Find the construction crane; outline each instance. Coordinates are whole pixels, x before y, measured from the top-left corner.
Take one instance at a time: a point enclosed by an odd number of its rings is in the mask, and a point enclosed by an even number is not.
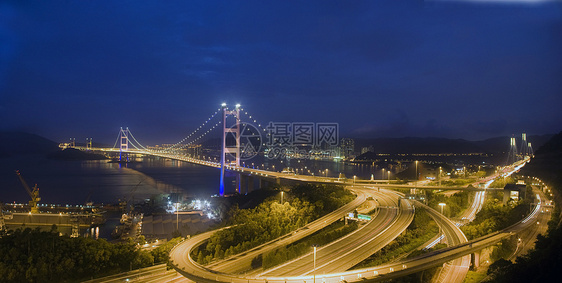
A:
[[[38,210],[37,204],[41,199],[39,196],[39,189],[36,183],[32,190],[28,185],[21,175],[21,174],[18,169],[16,172],[22,184],[31,198],[30,202],[29,200],[29,205],[31,209],[30,213],[39,213],[39,208]]]

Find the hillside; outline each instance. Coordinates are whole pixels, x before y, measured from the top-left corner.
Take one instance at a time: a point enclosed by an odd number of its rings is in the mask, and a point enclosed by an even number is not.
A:
[[[356,151],[360,151],[361,147],[374,146],[375,152],[378,153],[394,154],[407,153],[413,154],[420,153],[428,154],[443,153],[499,153],[509,151],[509,137],[498,137],[480,141],[470,141],[462,139],[430,138],[404,137],[406,138],[388,138],[366,139],[355,139],[355,147]],[[552,135],[527,136],[527,141],[532,143],[532,145],[535,150],[545,143]],[[516,144],[520,145],[521,142],[519,138]]]
[[[3,158],[16,155],[29,154],[46,154],[58,150],[58,143],[47,139],[38,135],[20,132],[0,132],[0,158]]]

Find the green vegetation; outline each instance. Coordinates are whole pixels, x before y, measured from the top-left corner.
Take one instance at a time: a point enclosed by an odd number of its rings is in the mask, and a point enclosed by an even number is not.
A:
[[[140,251],[134,242],[112,244],[102,239],[96,240],[89,238],[71,238],[67,236],[59,236],[57,232],[42,232],[37,229],[33,230],[29,229],[17,230],[11,234],[0,239],[0,277],[2,282],[76,282],[82,280],[126,271],[132,268],[138,268],[152,265],[155,261],[150,253]]]
[[[327,185],[323,185],[303,184],[293,187],[291,190],[291,194],[295,197],[307,201],[315,206],[314,217],[315,219],[333,211],[347,203],[351,202],[356,197],[341,186]]]
[[[263,256],[262,268],[267,269],[279,264],[298,257],[312,251],[312,245],[323,246],[352,232],[358,228],[358,224],[356,222],[352,222],[346,225],[342,221],[338,221],[321,230],[310,236],[291,244],[286,247],[272,251]]]
[[[297,229],[310,221],[314,213],[315,207],[306,201],[302,202],[299,198],[295,198],[283,204],[279,204],[278,200],[267,200],[253,209],[239,209],[235,206],[231,211],[230,224],[234,226],[229,229],[222,230],[213,234],[207,243],[194,250],[192,257],[202,264],[208,263],[215,259],[221,259],[247,250],[276,238]]]
[[[412,222],[407,229],[403,233],[390,243],[353,268],[362,268],[379,265],[392,260],[405,253],[412,251],[429,240],[436,235],[439,231],[437,224],[433,221],[427,212],[422,208],[417,208],[416,213]]]
[[[443,210],[444,214],[450,217],[454,217],[459,215],[463,210],[467,209],[470,203],[469,198],[472,193],[465,191],[458,192],[449,197],[443,194],[436,194],[429,191],[427,193],[428,205],[438,211],[440,211],[439,203],[445,203],[446,205]]]
[[[469,224],[461,227],[468,240],[474,239],[503,229],[513,224],[522,219],[522,216],[527,215],[529,211],[532,194],[527,192],[527,198],[515,203],[510,203],[510,205],[503,205],[501,200],[502,196],[502,192],[496,192],[494,193],[488,192],[488,198],[485,202],[481,211],[476,216],[475,220]]]
[[[500,259],[508,259],[514,252],[517,247],[517,237],[513,236],[510,237],[505,239],[501,240],[494,248],[490,257],[491,261],[496,261]]]
[[[456,179],[443,180],[441,181],[441,185],[444,186],[464,186],[475,182],[475,179],[458,179],[454,178]],[[437,181],[433,181],[437,183],[439,182]]]
[[[89,279],[96,278],[153,265],[153,264],[167,262],[170,249],[182,239],[180,238],[174,239],[150,252],[142,251],[137,243],[133,241],[114,244],[102,239],[97,240],[90,238],[71,238],[67,236],[60,236],[56,230],[48,232],[37,229],[33,230],[28,228],[24,230],[19,229],[8,235],[0,238],[0,282],[77,282]]]
[[[475,174],[475,175],[477,178],[481,178],[485,177],[489,175],[486,171],[482,170],[478,171]]]
[[[215,233],[208,242],[192,252],[192,257],[201,264],[205,264],[217,259],[221,259],[247,250],[267,242],[297,229],[354,199],[353,195],[342,187],[338,186],[305,184],[293,187],[289,193],[285,194],[285,202],[280,205],[278,197],[270,197],[256,207],[249,209],[240,209],[235,205],[229,212],[224,225],[233,227]]]
[[[168,262],[169,254],[169,253],[172,248],[183,240],[184,239],[180,237],[176,237],[165,243],[159,246],[150,252],[154,259],[154,263],[163,263]]]
[[[415,250],[409,254],[406,258],[413,258],[424,254],[447,247],[447,245],[443,243],[439,243],[429,249],[423,249]]]
[[[502,178],[498,178],[491,183],[489,187],[492,188],[504,188],[506,184],[515,184],[515,180],[513,177],[509,176],[509,177]]]
[[[407,275],[402,277],[388,280],[381,281],[381,282],[386,283],[401,283],[422,282],[432,282],[432,280],[438,273],[440,269],[440,267],[434,267],[416,273]]]
[[[477,271],[471,271],[469,270],[463,282],[464,283],[477,283],[482,281],[487,275],[486,273]]]

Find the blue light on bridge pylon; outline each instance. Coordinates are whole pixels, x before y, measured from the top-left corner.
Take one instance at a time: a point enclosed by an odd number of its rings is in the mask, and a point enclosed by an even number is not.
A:
[[[225,168],[226,154],[236,154],[236,166],[240,166],[240,110],[241,106],[239,103],[235,105],[235,109],[229,111],[226,103],[222,103],[221,107],[223,115],[222,119],[223,129],[222,131],[223,135],[221,153],[221,169],[219,189],[219,194],[221,197],[224,196],[224,182]],[[226,133],[235,134],[236,146],[233,150],[230,146],[227,151],[226,142]],[[228,128],[226,123],[228,115],[233,115],[235,118],[235,124],[232,128]],[[237,191],[240,192],[240,181],[238,177],[237,179],[238,183],[237,187]]]
[[[121,127],[120,130],[120,146],[119,161],[122,162],[123,160],[122,161],[123,150],[128,151],[129,139],[128,140],[129,133],[129,129],[127,126],[125,130]],[[126,156],[127,160],[126,160],[128,163],[128,153]]]

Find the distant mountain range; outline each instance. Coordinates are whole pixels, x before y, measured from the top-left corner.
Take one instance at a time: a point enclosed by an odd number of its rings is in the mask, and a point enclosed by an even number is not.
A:
[[[0,158],[9,157],[9,156],[27,154],[46,154],[58,150],[58,143],[45,138],[38,135],[20,132],[0,132]]]
[[[406,138],[395,138],[355,139],[355,150],[360,152],[362,147],[373,146],[376,153],[387,153],[391,154],[408,153],[427,153],[431,154],[436,153],[500,153],[509,151],[509,137],[498,137],[480,141],[470,141],[462,139],[429,138],[404,137]],[[45,138],[38,135],[20,132],[0,132],[0,158],[14,155],[29,154],[47,154],[52,152],[58,150],[58,143]],[[535,135],[527,137],[527,141],[531,143],[535,151],[554,135]],[[213,146],[220,147],[219,139],[206,142],[206,146]],[[521,139],[520,137],[517,141],[517,146],[519,150]]]
[[[430,138],[404,137],[406,138],[387,138],[365,139],[355,139],[355,147],[356,151],[360,152],[362,147],[373,146],[375,153],[399,154],[403,153],[420,154],[457,153],[500,153],[509,151],[510,147],[510,137],[500,137],[492,138],[481,141],[470,141],[462,139]],[[550,139],[554,135],[536,135],[532,136],[527,136],[527,142],[531,142],[534,150],[536,150]],[[519,150],[521,143],[520,136],[517,140],[517,149]]]

